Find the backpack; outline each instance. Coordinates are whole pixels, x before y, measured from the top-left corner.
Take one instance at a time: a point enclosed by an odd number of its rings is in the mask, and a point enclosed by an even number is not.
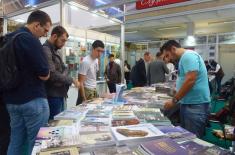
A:
[[[12,37],[4,36],[0,37],[0,93],[3,92],[1,93],[17,88],[20,82],[20,78],[19,74],[20,74],[19,68],[17,64],[16,53],[14,49],[14,44],[16,37],[20,36],[21,34],[25,34],[28,32],[21,32],[19,33],[18,33]]]

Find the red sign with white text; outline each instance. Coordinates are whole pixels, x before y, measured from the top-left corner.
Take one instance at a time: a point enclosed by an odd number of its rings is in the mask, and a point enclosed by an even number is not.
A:
[[[177,3],[189,1],[190,0],[137,0],[136,4],[136,8],[137,10],[149,8],[154,7],[167,5]]]

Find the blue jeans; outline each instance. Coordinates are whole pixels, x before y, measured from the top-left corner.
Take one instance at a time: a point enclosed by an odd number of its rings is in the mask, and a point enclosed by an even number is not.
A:
[[[47,99],[43,98],[36,98],[38,99],[31,100],[31,101],[24,104],[19,105],[7,103],[7,109],[9,113],[11,122],[10,121],[11,129],[11,133],[10,144],[8,148],[8,155],[20,155],[24,152],[23,149],[23,145],[26,144],[28,145],[27,155],[31,155],[32,150],[35,142],[36,137],[40,128],[40,127],[45,126],[48,121],[49,113],[49,109]]]
[[[54,119],[54,116],[58,114],[64,110],[64,98],[62,97],[48,97],[48,101],[50,110],[50,114],[49,118],[50,120]]]
[[[207,124],[207,121],[209,113],[209,103],[204,103],[202,104],[181,104],[180,107],[180,116],[181,126],[191,132],[195,134],[196,134],[197,137],[201,138],[203,137],[205,133],[205,129]]]

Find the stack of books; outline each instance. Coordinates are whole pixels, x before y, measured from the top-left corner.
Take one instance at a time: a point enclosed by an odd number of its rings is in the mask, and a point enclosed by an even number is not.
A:
[[[80,106],[78,107],[74,107],[70,109],[65,110],[57,115],[55,117],[54,115],[54,120],[70,120],[79,121],[84,115],[87,110],[87,107]]]
[[[114,108],[112,112],[112,126],[116,126],[131,125],[139,124],[139,122],[138,118],[134,115],[133,110],[129,110],[133,108],[133,106],[120,106],[115,108]]]
[[[171,124],[170,120],[161,113],[160,109],[154,108],[141,108],[139,109],[134,111],[134,113],[137,117],[139,119],[143,121],[141,122],[150,123],[151,123],[155,125],[171,125]]]

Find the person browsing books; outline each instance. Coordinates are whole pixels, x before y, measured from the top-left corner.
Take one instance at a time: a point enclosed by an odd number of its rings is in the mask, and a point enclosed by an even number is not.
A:
[[[178,73],[178,78],[176,84],[176,93],[172,100],[165,103],[164,108],[167,109],[171,109],[175,104],[180,103],[180,110],[181,126],[195,134],[200,138],[204,135],[206,124],[207,126],[207,119],[209,111],[210,95],[209,87],[208,82],[208,77],[206,67],[202,58],[199,54],[194,51],[183,49],[180,44],[174,40],[168,40],[162,47],[165,57],[169,58],[171,61],[175,61],[179,60]]]
[[[103,54],[104,50],[104,44],[102,41],[98,40],[95,40],[92,45],[92,49],[91,54],[90,54],[85,57],[80,65],[78,73],[79,74],[78,76],[80,84],[81,85],[79,90],[78,103],[79,101],[80,100],[85,101],[98,97],[96,89],[96,75],[99,70],[98,59]]]
[[[28,18],[26,26],[25,26],[7,35],[11,38],[18,34],[23,33],[15,39],[14,46],[14,50],[16,54],[17,64],[20,71],[20,75],[19,84],[16,89],[8,90],[10,91],[3,92],[3,101],[6,105],[10,118],[11,134],[10,139],[7,155],[21,155],[23,151],[26,155],[31,155],[32,150],[35,143],[35,140],[39,129],[47,123],[49,115],[49,109],[44,82],[49,79],[50,73],[48,63],[45,56],[43,52],[43,48],[40,42],[39,38],[47,35],[52,25],[50,16],[46,13],[40,10],[36,10],[31,13]],[[27,145],[27,150],[24,150],[24,145]]]
[[[68,76],[68,70],[65,66],[59,53],[59,51],[65,44],[68,39],[69,36],[66,30],[61,26],[55,26],[52,31],[50,37],[43,45],[43,50],[47,58],[50,70],[50,76],[49,80],[45,83],[47,93],[47,97],[50,109],[50,119],[51,119],[55,118],[53,117],[58,114],[64,110],[64,103],[69,87],[72,83],[78,88],[80,84],[79,83],[77,79],[74,79]]]

